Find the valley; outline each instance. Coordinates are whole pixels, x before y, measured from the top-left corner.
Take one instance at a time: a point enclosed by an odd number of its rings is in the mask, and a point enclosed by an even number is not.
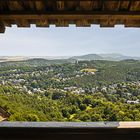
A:
[[[96,60],[85,60],[81,61],[72,59],[59,59],[49,60],[42,58],[34,58],[20,61],[16,61],[0,62],[0,106],[9,114],[8,119],[10,121],[139,121],[140,119],[140,61],[131,59],[118,61]]]

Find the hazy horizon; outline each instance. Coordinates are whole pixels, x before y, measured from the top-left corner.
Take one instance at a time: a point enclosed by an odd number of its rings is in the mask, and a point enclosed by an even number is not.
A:
[[[37,27],[33,26],[30,28],[16,28],[18,27],[14,26],[11,28],[7,28],[5,34],[0,34],[0,56],[37,56],[41,57],[45,56],[52,57],[61,57],[86,55],[87,54],[121,54],[127,56],[140,57],[140,42],[139,37],[140,35],[139,28],[123,28],[125,27],[119,25],[114,28],[101,28],[98,26],[93,25],[92,27],[87,27],[85,28],[72,26],[64,28],[51,26],[50,28],[35,28]]]
[[[43,56],[39,56],[35,55],[37,56],[33,55],[24,55],[26,56],[22,55],[0,55],[0,57],[69,57],[78,56],[91,55],[93,54],[98,55],[120,55],[132,57],[140,57],[140,56],[127,55],[119,53],[85,53],[87,54],[75,55],[70,55],[72,56],[68,55],[70,56],[66,55],[48,55],[44,56],[46,55]]]

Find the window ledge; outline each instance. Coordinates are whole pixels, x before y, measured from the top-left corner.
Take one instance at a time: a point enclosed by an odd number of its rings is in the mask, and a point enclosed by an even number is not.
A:
[[[57,139],[66,140],[79,140],[86,139],[103,140],[109,139],[112,140],[140,140],[140,122],[0,122],[0,140],[47,140],[45,139],[52,140],[59,140]]]

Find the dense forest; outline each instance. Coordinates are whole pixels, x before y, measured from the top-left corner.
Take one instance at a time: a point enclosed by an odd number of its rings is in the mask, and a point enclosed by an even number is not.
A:
[[[140,96],[140,60],[107,61],[103,60],[81,61],[77,61],[71,60],[71,62],[64,60],[57,60],[34,59],[30,60],[15,62],[8,62],[0,63],[0,107],[10,114],[7,119],[10,121],[140,121],[140,102],[139,104]]]

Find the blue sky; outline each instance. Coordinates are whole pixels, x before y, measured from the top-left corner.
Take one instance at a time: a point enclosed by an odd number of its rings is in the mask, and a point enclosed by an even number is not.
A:
[[[114,28],[101,28],[98,26],[93,25],[95,26],[93,26],[89,28],[81,28],[73,26],[63,28],[51,26],[50,28],[35,28],[37,27],[33,26],[30,28],[16,28],[18,27],[14,26],[11,28],[7,28],[5,34],[0,34],[0,56],[70,56],[88,54],[95,53],[99,54],[100,53],[120,53],[125,55],[134,56],[140,56],[140,29],[138,28],[125,28],[122,26],[117,26]]]

